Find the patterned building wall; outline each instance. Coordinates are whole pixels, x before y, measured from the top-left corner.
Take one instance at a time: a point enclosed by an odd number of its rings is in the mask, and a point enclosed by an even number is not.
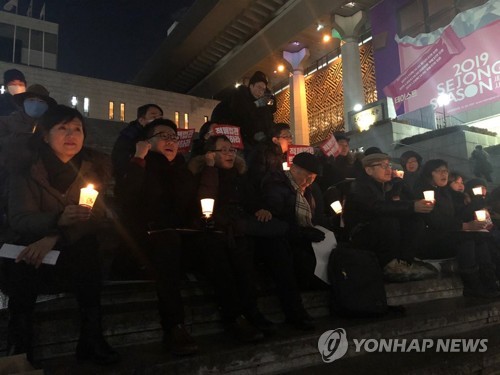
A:
[[[330,132],[339,131],[344,130],[343,105],[342,66],[342,60],[339,58],[329,65],[306,77],[306,88],[308,119],[310,130],[310,143],[315,144],[325,139]],[[375,68],[373,54],[372,43],[370,42],[360,46],[360,57],[365,100],[366,104],[371,103],[377,100],[376,84],[375,79]],[[276,95],[277,109],[275,116],[275,122],[290,122],[290,90],[288,88]]]

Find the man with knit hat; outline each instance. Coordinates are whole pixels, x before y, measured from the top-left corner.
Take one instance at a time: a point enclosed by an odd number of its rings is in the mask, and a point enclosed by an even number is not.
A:
[[[14,95],[22,93],[26,91],[26,80],[24,74],[20,71],[16,69],[5,70],[3,77],[4,79],[4,87],[6,90],[6,92],[0,96],[0,116],[5,116],[9,115],[18,109],[18,106],[14,102],[13,97]]]
[[[35,84],[29,87],[25,92],[18,93],[12,97],[17,109],[7,116],[0,117],[0,215],[1,217],[6,206],[7,192],[7,165],[12,161],[27,160],[30,156],[30,152],[27,145],[29,139],[35,130],[38,118],[42,116],[48,108],[57,104],[55,100],[49,96],[48,90],[41,85]]]
[[[387,281],[398,282],[417,280],[432,276],[435,272],[415,261],[415,254],[420,245],[419,240],[423,237],[424,223],[419,214],[425,214],[432,211],[434,203],[423,199],[414,201],[397,199],[391,195],[392,168],[389,156],[384,153],[373,153],[363,158],[362,163],[365,173],[353,182],[345,203],[343,216],[346,228],[354,245],[374,251],[377,255]]]
[[[34,132],[37,120],[46,112],[48,108],[56,105],[57,103],[50,95],[49,91],[43,86],[38,84],[32,84],[26,91],[13,96],[13,100],[19,109],[8,116],[0,117],[0,143],[3,144],[7,136],[16,136],[22,134],[30,134]]]
[[[248,83],[248,86],[242,85],[237,88],[234,93],[221,101],[214,109],[211,116],[211,121],[221,124],[226,124],[235,125],[240,127],[246,153],[259,141],[264,139],[273,122],[273,118],[272,114],[276,109],[274,102],[266,92],[268,83],[268,79],[264,73],[260,71],[256,71],[251,77]]]

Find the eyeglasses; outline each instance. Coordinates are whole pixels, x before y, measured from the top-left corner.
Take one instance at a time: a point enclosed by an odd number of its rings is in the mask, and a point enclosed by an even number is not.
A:
[[[392,164],[390,163],[379,163],[375,164],[372,164],[371,167],[379,166],[383,169],[385,170],[390,169],[392,169]]]
[[[440,174],[447,174],[449,173],[448,169],[437,169],[433,171],[437,173]]]
[[[160,138],[162,140],[177,142],[179,141],[180,137],[176,135],[163,132],[161,132],[159,133],[153,134],[152,136],[147,139],[150,139],[156,137]]]
[[[213,150],[213,152],[221,152],[223,154],[236,154],[237,150],[236,148],[223,148],[221,149]]]

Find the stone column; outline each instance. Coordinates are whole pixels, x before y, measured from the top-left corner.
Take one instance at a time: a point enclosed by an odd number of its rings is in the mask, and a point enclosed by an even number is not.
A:
[[[304,48],[297,52],[290,52],[284,51],[283,54],[284,59],[288,62],[291,68],[292,74],[290,78],[290,115],[292,131],[294,135],[294,144],[309,145],[309,127],[307,115],[307,101],[305,88],[304,69],[304,65],[310,54],[308,48]]]
[[[335,15],[332,23],[334,27],[342,37],[341,50],[343,78],[344,110],[344,115],[345,131],[351,130],[351,124],[349,124],[348,113],[353,110],[355,104],[365,105],[364,93],[362,80],[359,45],[358,45],[359,33],[367,18],[367,14],[362,10],[352,16],[346,17]]]

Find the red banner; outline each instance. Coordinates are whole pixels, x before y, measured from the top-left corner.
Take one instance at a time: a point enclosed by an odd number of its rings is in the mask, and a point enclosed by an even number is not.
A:
[[[194,134],[195,133],[195,129],[178,129],[177,134],[180,138],[178,144],[178,153],[187,153],[190,151]]]
[[[327,156],[331,156],[336,157],[339,153],[339,147],[337,142],[336,139],[332,133],[320,146],[321,151]]]
[[[293,163],[293,158],[298,154],[305,152],[307,152],[311,154],[314,154],[314,150],[312,146],[302,145],[290,145],[288,150],[287,157],[288,166],[290,167]]]
[[[218,125],[213,128],[213,135],[224,135],[228,137],[234,147],[238,149],[242,149],[244,148],[242,139],[240,129],[238,126],[228,125]]]

